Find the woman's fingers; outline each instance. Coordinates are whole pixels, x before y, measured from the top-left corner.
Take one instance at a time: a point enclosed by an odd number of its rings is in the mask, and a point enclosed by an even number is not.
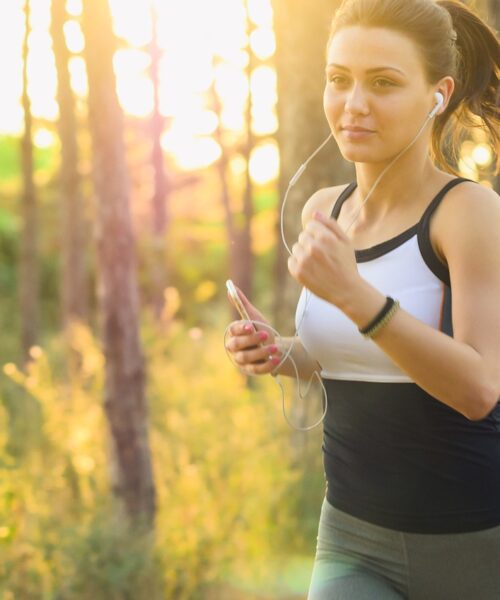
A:
[[[283,357],[273,357],[273,358],[261,363],[255,363],[247,365],[241,367],[241,371],[248,375],[263,375],[272,373],[280,363]]]
[[[253,365],[257,363],[263,363],[271,361],[272,362],[273,358],[279,358],[280,353],[279,348],[273,344],[268,346],[260,346],[256,348],[237,351],[233,353],[234,359],[237,364],[241,366]]]
[[[282,361],[282,352],[276,343],[272,332],[264,330],[256,331],[251,324],[245,321],[235,321],[229,327],[230,336],[226,343],[226,348],[231,354],[235,362],[240,368],[242,372],[248,375],[259,375],[272,373]]]
[[[266,342],[273,342],[273,337],[266,331],[260,331],[256,332],[251,325],[248,327],[249,324],[243,321],[233,323],[230,327],[231,336],[226,345],[227,349],[232,352],[235,352],[246,348],[258,346]]]

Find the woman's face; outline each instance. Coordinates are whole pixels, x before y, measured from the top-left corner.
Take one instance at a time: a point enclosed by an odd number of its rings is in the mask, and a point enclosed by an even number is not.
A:
[[[427,82],[421,56],[415,43],[407,36],[390,29],[354,26],[344,28],[336,33],[330,43],[327,56],[326,83],[324,94],[324,109],[328,122],[344,158],[354,162],[384,162],[392,158],[412,141],[434,105],[434,87]]]

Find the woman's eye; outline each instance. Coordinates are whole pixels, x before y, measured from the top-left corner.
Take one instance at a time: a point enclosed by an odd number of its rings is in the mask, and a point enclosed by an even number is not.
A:
[[[346,85],[347,83],[347,78],[343,76],[339,75],[329,75],[327,78],[329,83],[331,83],[338,86]]]
[[[374,86],[377,87],[383,88],[392,86],[395,84],[391,81],[386,79],[376,79],[374,82]]]

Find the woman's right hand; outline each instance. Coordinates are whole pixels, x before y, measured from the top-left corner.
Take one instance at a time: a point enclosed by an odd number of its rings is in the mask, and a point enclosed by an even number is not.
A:
[[[232,322],[228,329],[229,333],[226,342],[226,348],[233,358],[235,363],[240,367],[242,372],[249,375],[266,374],[272,373],[280,363],[282,359],[282,354],[276,342],[275,336],[267,320],[250,302],[239,288],[237,288],[238,294],[251,320],[257,322],[255,326],[247,321],[242,320]]]

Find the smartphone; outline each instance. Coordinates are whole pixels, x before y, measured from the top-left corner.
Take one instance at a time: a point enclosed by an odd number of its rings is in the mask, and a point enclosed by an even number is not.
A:
[[[236,288],[234,284],[231,280],[226,280],[226,287],[229,294],[234,303],[235,306],[242,319],[251,322],[250,316],[248,314],[237,292]],[[256,330],[255,326],[251,323],[255,331]]]

